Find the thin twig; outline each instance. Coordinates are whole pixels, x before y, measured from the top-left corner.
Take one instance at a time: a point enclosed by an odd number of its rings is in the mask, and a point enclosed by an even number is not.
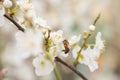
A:
[[[16,25],[17,28],[23,32],[25,31],[24,28],[21,27],[13,18],[6,14],[4,14],[4,18],[5,17],[11,21],[14,25]]]
[[[58,63],[59,62],[70,69],[74,72],[84,80],[88,80],[85,76],[74,68],[70,65],[68,64],[58,57],[55,57],[55,59]]]
[[[101,13],[99,13],[95,19],[93,23],[93,25],[95,25],[99,19],[101,15]]]

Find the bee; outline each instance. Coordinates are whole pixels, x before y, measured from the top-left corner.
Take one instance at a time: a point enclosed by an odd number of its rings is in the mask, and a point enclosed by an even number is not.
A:
[[[61,51],[65,52],[66,55],[70,50],[69,46],[69,42],[66,40],[63,41],[63,42],[65,50],[63,50]]]

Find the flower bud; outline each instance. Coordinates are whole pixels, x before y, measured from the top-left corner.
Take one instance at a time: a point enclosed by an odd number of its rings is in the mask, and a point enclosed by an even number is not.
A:
[[[8,0],[4,0],[3,4],[5,8],[10,8],[12,5],[12,1]]]
[[[89,28],[89,30],[94,31],[95,30],[95,26],[94,25],[90,25]]]

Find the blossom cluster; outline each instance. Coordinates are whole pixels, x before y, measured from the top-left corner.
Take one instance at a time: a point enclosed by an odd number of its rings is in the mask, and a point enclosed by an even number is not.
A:
[[[101,52],[104,48],[104,42],[101,38],[101,32],[98,32],[95,41],[96,39],[96,41],[92,48],[91,44],[88,44],[87,41],[91,35],[92,35],[95,30],[95,25],[91,25],[90,24],[89,29],[86,33],[85,31],[82,38],[82,34],[73,36],[67,39],[62,35],[64,34],[62,30],[54,31],[51,28],[47,23],[45,20],[38,16],[37,15],[32,4],[29,0],[15,0],[17,1],[13,4],[14,3],[10,0],[4,0],[3,3],[3,8],[0,8],[6,13],[14,19],[16,20],[16,22],[26,31],[17,31],[15,35],[16,43],[17,50],[20,51],[22,56],[25,58],[27,58],[31,56],[35,57],[32,62],[34,67],[35,67],[35,71],[36,75],[40,76],[44,76],[49,74],[53,71],[55,66],[56,66],[55,59],[58,56],[66,57],[71,56],[74,60],[73,64],[77,65],[80,64],[84,64],[88,66],[91,72],[92,72],[99,68],[98,67],[97,59],[98,59],[101,53]],[[82,43],[80,46],[79,42],[83,42]],[[83,38],[83,40],[80,39]],[[70,55],[71,54],[73,55]]]

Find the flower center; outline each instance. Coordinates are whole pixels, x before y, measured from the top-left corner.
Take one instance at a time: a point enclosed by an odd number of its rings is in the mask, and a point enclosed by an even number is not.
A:
[[[45,65],[45,62],[44,61],[40,61],[40,65]]]
[[[79,58],[80,56],[80,59],[83,59],[84,57],[80,52],[79,56],[80,54]]]
[[[61,37],[60,35],[55,35],[55,38],[59,40]]]

